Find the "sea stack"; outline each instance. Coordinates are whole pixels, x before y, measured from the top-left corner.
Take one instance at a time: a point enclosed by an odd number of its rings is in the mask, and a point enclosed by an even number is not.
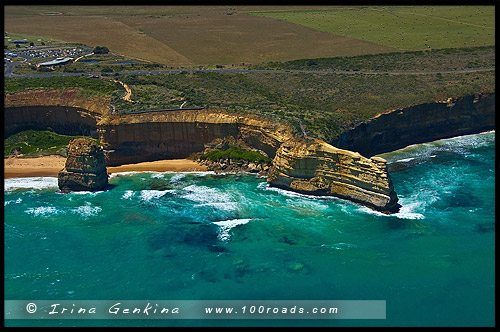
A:
[[[312,138],[292,138],[281,145],[273,161],[267,180],[270,185],[306,194],[319,195],[329,195],[347,199],[385,213],[396,213],[399,209],[398,198],[387,170],[386,160],[378,157],[367,158],[356,152],[339,149],[321,140]]]
[[[89,139],[79,138],[71,141],[68,146],[67,157],[65,167],[58,173],[58,183],[59,187],[62,192],[79,191],[95,191],[102,190],[108,185],[108,177],[106,167],[106,161],[103,149],[97,144]]]

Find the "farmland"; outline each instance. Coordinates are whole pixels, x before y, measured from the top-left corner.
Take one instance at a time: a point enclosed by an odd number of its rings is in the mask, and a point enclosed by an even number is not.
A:
[[[351,38],[359,39],[395,48],[401,50],[415,50],[420,49],[494,45],[494,31],[495,23],[493,6],[417,6],[415,7],[368,7],[315,11],[260,12],[252,14],[298,24],[318,30]]]
[[[256,10],[256,7],[243,10],[232,10],[225,7],[197,7],[193,6],[181,7],[161,7],[163,11],[157,8],[132,6],[113,11],[106,7],[101,8],[64,6],[7,6],[5,10],[5,30],[10,33],[27,34],[43,38],[52,38],[68,42],[81,43],[93,47],[99,44],[108,47],[111,51],[125,56],[168,65],[191,65],[256,63],[273,60],[282,61],[295,59],[366,54],[394,51],[394,48],[324,32],[288,22],[247,14],[247,10]],[[49,15],[45,13],[60,13],[60,15]]]
[[[269,6],[50,6],[6,6],[5,11],[5,30],[10,33],[29,35],[36,40],[56,39],[61,41],[86,44],[91,47],[102,45],[108,47],[111,52],[142,61],[148,61],[170,66],[225,65],[257,64],[263,62],[387,53],[395,51],[494,45],[494,6],[367,7]]]
[[[122,100],[124,88],[117,83],[85,77],[6,78],[6,92],[10,93],[31,88],[53,88],[78,87],[82,93],[110,96],[118,113],[166,108],[193,107],[220,108],[230,112],[252,113],[287,122],[298,131],[301,122],[310,135],[329,141],[351,126],[386,110],[468,94],[495,91],[495,70],[464,73],[443,71],[494,68],[495,60],[493,6],[417,7],[332,7],[318,8],[235,6],[116,7],[34,6],[6,7],[6,30],[12,33],[38,34],[61,40],[108,47],[114,54],[88,56],[89,63],[79,62],[56,68],[55,72],[70,72],[79,73],[97,71],[116,77],[131,88],[133,103]],[[166,74],[119,74],[121,70],[173,68],[228,68],[277,69],[283,71],[274,73],[242,72],[181,72]],[[362,71],[394,71],[400,74],[363,74]],[[21,73],[36,73],[28,64],[19,66]],[[410,71],[435,72],[431,74],[403,74]],[[290,70],[316,70],[311,73],[290,72]],[[331,70],[346,71],[351,73],[324,73]]]

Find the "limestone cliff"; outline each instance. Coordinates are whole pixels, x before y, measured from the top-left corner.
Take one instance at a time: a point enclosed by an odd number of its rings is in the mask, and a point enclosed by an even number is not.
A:
[[[82,135],[91,136],[97,138],[97,123],[110,109],[109,99],[105,98],[90,97],[86,97],[79,95],[77,90],[72,89],[61,92],[57,90],[33,90],[4,95],[4,138],[20,131],[29,129],[42,130],[51,130],[60,134],[69,135]]]
[[[112,166],[122,164],[163,159],[184,158],[195,152],[202,152],[206,145],[217,139],[231,137],[237,140],[243,141],[250,146],[263,152],[272,158],[282,142],[292,137],[291,130],[287,125],[254,116],[245,116],[233,114],[218,110],[177,110],[136,114],[116,115],[109,115],[101,120],[98,124],[98,130],[102,146],[106,150],[108,165]]]
[[[275,157],[271,168],[268,173],[268,183],[274,186],[295,191],[300,193],[318,195],[330,195],[350,200],[387,213],[393,213],[399,210],[398,198],[387,170],[386,161],[378,157],[366,158],[358,153],[340,149],[314,138],[293,138],[282,144]]]
[[[65,168],[60,171],[58,175],[58,183],[60,190],[64,192],[71,191],[94,191],[103,189],[108,185],[108,180],[105,157],[102,148],[94,142],[83,138],[72,140],[68,146],[67,159],[65,164]]]
[[[478,133],[484,131],[495,129],[495,93],[487,94],[462,96],[438,102],[420,104],[401,109],[392,110],[376,116],[368,121],[360,124],[344,133],[332,144],[340,148],[358,152],[365,156],[370,156],[396,150],[414,144],[462,135]]]

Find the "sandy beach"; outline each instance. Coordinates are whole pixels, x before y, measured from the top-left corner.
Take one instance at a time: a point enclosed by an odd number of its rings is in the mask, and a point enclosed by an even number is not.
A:
[[[42,176],[53,177],[57,177],[59,171],[64,168],[66,158],[54,155],[32,158],[10,158],[4,159],[4,178],[25,177],[38,177]],[[164,160],[149,162],[145,162],[134,164],[129,164],[113,167],[107,167],[108,174],[120,172],[141,171],[149,171],[164,172],[169,171],[176,172],[207,171],[206,166],[202,166],[191,160],[185,159],[176,159],[172,160]]]

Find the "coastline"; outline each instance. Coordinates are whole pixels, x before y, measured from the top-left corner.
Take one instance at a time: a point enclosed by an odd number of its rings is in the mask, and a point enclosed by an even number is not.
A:
[[[63,169],[67,158],[56,155],[50,156],[46,156],[30,158],[4,158],[4,179],[9,178],[36,177],[57,177],[59,171]],[[207,171],[207,167],[188,159],[173,159],[171,160],[162,160],[150,162],[143,162],[135,164],[127,164],[119,166],[107,167],[108,174],[137,171],[138,172],[148,171],[159,172],[194,172]]]

